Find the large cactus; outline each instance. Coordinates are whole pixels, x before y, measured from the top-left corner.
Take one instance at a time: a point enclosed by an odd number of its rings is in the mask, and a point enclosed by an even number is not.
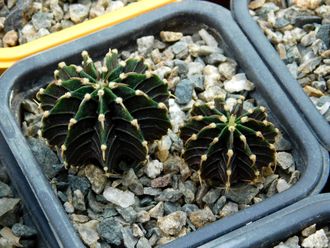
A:
[[[256,182],[260,177],[264,167],[275,165],[275,151],[274,140],[278,130],[273,124],[266,120],[267,115],[264,107],[258,107],[243,114],[242,100],[240,98],[231,112],[222,99],[216,99],[213,103],[203,104],[196,104],[191,111],[191,117],[187,122],[180,130],[180,135],[184,142],[185,149],[183,155],[184,159],[189,165],[198,170],[202,179],[206,179],[224,186],[228,190],[232,183],[240,181],[251,182]]]
[[[48,141],[50,145],[55,145],[61,149],[66,166],[79,166],[89,162],[93,162],[103,167],[105,171],[120,173],[128,167],[136,166],[146,160],[148,151],[147,142],[158,139],[165,134],[170,126],[167,108],[163,102],[167,100],[169,96],[167,82],[160,80],[158,76],[152,74],[141,58],[134,59],[118,62],[118,52],[115,48],[105,56],[102,68],[98,69],[86,51],[82,52],[83,61],[82,66],[67,65],[63,62],[59,63],[59,68],[54,73],[55,80],[44,89],[40,89],[36,96],[44,113],[43,116],[41,133]]]

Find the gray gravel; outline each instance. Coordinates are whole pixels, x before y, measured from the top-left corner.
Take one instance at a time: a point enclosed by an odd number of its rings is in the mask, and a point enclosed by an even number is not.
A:
[[[0,0],[0,47],[11,47],[26,43],[34,40],[49,34],[97,17],[113,11],[119,9],[132,2],[136,2],[136,0],[79,0],[75,1],[59,0],[10,0],[6,1]]]
[[[319,0],[315,1],[307,0],[281,1],[271,0],[265,1],[254,1],[249,5],[251,14],[272,44],[276,49],[280,56],[287,66],[293,77],[298,81],[305,92],[325,119],[330,122],[330,57],[330,4],[328,0]]]
[[[31,221],[29,216],[27,215],[27,211],[23,208],[22,201],[17,196],[14,189],[11,184],[9,180],[8,176],[3,176],[7,174],[5,168],[1,163],[0,166],[4,180],[0,179],[0,247],[8,248],[15,247],[20,247],[33,248],[38,246],[37,232],[35,228],[30,224]]]

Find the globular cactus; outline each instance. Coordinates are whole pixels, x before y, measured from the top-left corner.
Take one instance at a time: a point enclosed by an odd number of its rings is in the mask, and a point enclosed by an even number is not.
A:
[[[238,100],[234,108],[230,111],[228,106],[224,104],[223,99],[216,99],[213,103],[203,104],[195,104],[190,112],[191,117],[180,130],[180,136],[184,142],[184,148],[183,157],[190,166],[198,170],[200,178],[224,186],[227,191],[234,182],[256,182],[261,178],[263,169],[275,165],[275,148],[274,144],[275,138],[279,130],[270,122],[266,120],[267,116],[265,107],[258,107],[251,109],[243,114],[242,99]]]
[[[148,152],[148,142],[155,140],[166,134],[171,125],[169,120],[167,107],[163,102],[167,101],[169,96],[167,83],[149,71],[142,58],[130,59],[118,62],[118,50],[110,50],[104,58],[103,66],[98,69],[86,51],[82,52],[83,61],[81,66],[67,65],[63,62],[59,63],[59,68],[54,73],[55,80],[45,88],[41,88],[37,94],[37,98],[43,111],[41,135],[48,140],[48,144],[60,147],[66,166],[80,166],[89,162],[96,163],[109,173],[119,173],[128,168],[136,166],[146,160]]]

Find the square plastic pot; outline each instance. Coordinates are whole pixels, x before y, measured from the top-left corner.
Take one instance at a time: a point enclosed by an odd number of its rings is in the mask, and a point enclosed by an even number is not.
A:
[[[330,125],[319,112],[300,86],[297,80],[294,79],[284,63],[280,58],[275,49],[268,40],[256,22],[254,21],[249,12],[248,5],[251,0],[231,0],[231,10],[234,18],[247,37],[267,66],[277,81],[281,86],[297,109],[308,124],[318,139],[324,146],[328,150],[330,151]]]
[[[142,0],[131,4],[120,9],[93,19],[84,22],[65,29],[48,35],[27,43],[14,47],[4,48],[0,48],[0,74],[19,60],[42,51],[53,47],[89,34],[135,17],[142,14],[165,5],[172,2],[179,1],[177,0]]]
[[[254,221],[308,196],[320,192],[328,177],[328,154],[318,143],[294,107],[276,82],[242,32],[232,18],[230,12],[222,7],[208,2],[187,0],[179,3],[173,3],[139,17],[79,39],[75,41],[47,51],[21,61],[5,72],[0,80],[0,117],[0,130],[2,134],[0,138],[0,154],[15,181],[26,204],[34,214],[36,222],[41,232],[53,247],[81,247],[82,245],[59,201],[53,192],[48,181],[42,173],[19,126],[19,106],[22,99],[32,96],[40,88],[52,80],[54,71],[60,61],[77,64],[81,61],[80,55],[82,50],[87,50],[93,58],[99,59],[107,53],[109,48],[132,49],[136,46],[136,39],[146,35],[158,35],[161,30],[168,30],[192,33],[202,28],[208,29],[218,40],[227,55],[235,59],[248,78],[255,83],[256,89],[252,96],[261,104],[265,106],[270,110],[269,117],[283,132],[285,137],[292,143],[292,153],[297,166],[302,173],[300,180],[289,189],[238,213],[215,222],[170,243],[165,247],[195,247],[240,227],[249,222]]]
[[[221,237],[210,242],[206,245],[200,248],[216,248],[249,248],[251,247],[266,248],[272,247],[292,236],[297,234],[305,228],[313,224],[316,224],[320,227],[330,224],[330,194],[322,194],[309,197],[262,219],[247,225]]]

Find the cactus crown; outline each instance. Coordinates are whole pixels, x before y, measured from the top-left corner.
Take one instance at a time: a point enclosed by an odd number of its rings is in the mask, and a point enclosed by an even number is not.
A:
[[[184,142],[185,149],[183,155],[184,159],[189,165],[198,170],[202,179],[209,179],[211,181],[225,186],[228,191],[232,183],[241,181],[256,182],[260,177],[264,167],[275,165],[275,148],[274,143],[276,135],[279,131],[273,124],[266,120],[267,115],[264,107],[258,107],[251,109],[247,112],[243,114],[242,99],[239,99],[232,110],[225,104],[223,99],[215,99],[214,103],[202,104],[195,104],[191,112],[191,117],[180,130],[180,135]]]
[[[98,69],[86,51],[82,52],[83,61],[81,66],[67,65],[63,62],[59,63],[59,67],[54,74],[55,80],[44,89],[40,89],[36,96],[44,113],[43,117],[41,134],[48,140],[49,144],[60,147],[66,165],[78,166],[90,162],[94,162],[103,167],[105,171],[121,172],[129,167],[135,166],[146,160],[148,152],[147,142],[155,140],[166,134],[170,124],[167,108],[163,102],[167,100],[169,96],[167,83],[151,73],[141,58],[118,62],[118,51],[115,49],[106,54],[102,67]]]

